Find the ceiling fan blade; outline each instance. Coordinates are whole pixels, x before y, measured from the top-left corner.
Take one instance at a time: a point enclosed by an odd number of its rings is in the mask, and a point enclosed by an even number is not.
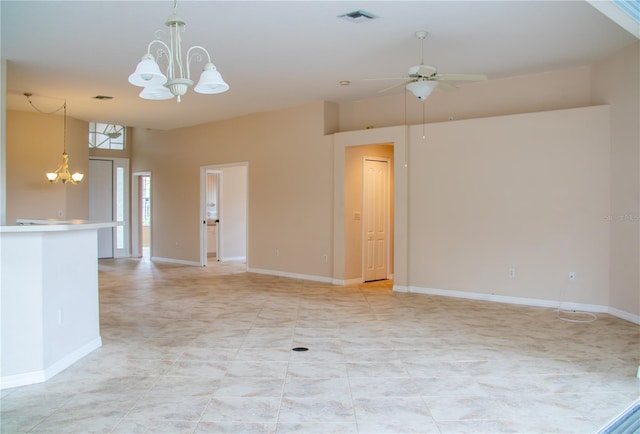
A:
[[[484,74],[437,74],[437,80],[458,81],[482,81],[487,80],[487,76]]]
[[[404,77],[392,77],[374,78],[366,78],[363,80],[367,81],[371,81],[390,80],[407,80],[411,78],[406,76]]]
[[[383,89],[378,91],[378,93],[382,93],[393,89],[405,86],[411,81],[405,81],[401,83],[399,83],[394,85]]]
[[[457,87],[451,84],[445,82],[439,81],[438,84],[438,89],[440,89],[444,91],[452,91],[457,90]]]

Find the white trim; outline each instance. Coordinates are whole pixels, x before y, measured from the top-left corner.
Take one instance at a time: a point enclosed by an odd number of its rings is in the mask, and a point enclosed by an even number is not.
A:
[[[154,256],[150,258],[152,262],[158,262],[171,263],[185,265],[197,266],[201,266],[200,262],[194,261],[190,261],[175,259],[174,258],[156,257]]]
[[[102,341],[100,336],[99,336],[51,365],[45,369],[21,374],[0,377],[0,390],[44,382],[51,378],[78,361],[96,349],[102,346]]]
[[[253,273],[269,275],[290,278],[296,279],[313,281],[327,283],[333,283],[333,281],[330,277],[310,275],[294,273],[287,272],[275,270],[271,270],[252,268],[247,268],[247,271]]]
[[[237,257],[226,257],[222,259],[219,260],[219,262],[226,262],[239,261],[246,262],[246,256],[239,256]]]
[[[560,308],[568,310],[576,310],[601,313],[608,313],[610,309],[606,306],[600,305],[576,303],[560,302],[553,300],[538,299],[530,298],[506,296],[500,295],[471,292],[409,286],[406,292],[413,293],[451,297],[483,301],[540,307],[555,308]]]
[[[640,315],[638,315],[623,311],[616,308],[610,307],[609,307],[607,312],[612,315],[620,318],[634,323],[640,325]]]
[[[138,258],[143,257],[143,246],[140,242],[143,237],[143,229],[140,217],[142,213],[141,206],[141,196],[140,192],[141,188],[141,177],[147,177],[151,178],[151,171],[140,171],[138,172],[133,172],[131,177],[132,181],[131,190],[131,256]]]

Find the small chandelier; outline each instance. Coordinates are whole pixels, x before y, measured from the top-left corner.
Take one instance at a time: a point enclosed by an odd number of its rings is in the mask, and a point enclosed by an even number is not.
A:
[[[169,29],[169,45],[158,38],[149,43],[147,52],[137,66],[136,71],[129,76],[128,81],[132,84],[144,88],[139,95],[142,99],[159,100],[170,99],[176,96],[179,103],[181,98],[194,83],[191,77],[189,64],[193,58],[201,62],[203,58],[202,53],[206,54],[207,62],[200,77],[198,84],[194,87],[194,91],[203,94],[215,94],[227,91],[229,87],[215,67],[207,50],[201,46],[192,46],[188,50],[184,59],[182,55],[181,33],[184,32],[185,22],[176,12],[176,0],[174,0],[174,7],[173,12],[164,23]],[[158,59],[165,57],[167,64],[166,75],[162,73],[157,62],[151,53],[151,47],[155,44],[160,44],[157,53]],[[155,37],[159,38],[159,30]]]
[[[67,121],[66,100],[64,100],[63,106],[51,112],[46,113],[38,109],[33,103],[30,98],[33,95],[30,93],[24,93],[30,105],[37,111],[44,114],[52,114],[57,112],[62,109],[64,110],[63,115],[64,120],[63,135],[63,147],[62,162],[55,171],[46,173],[46,176],[50,183],[56,183],[60,181],[65,184],[69,182],[73,184],[77,184],[82,181],[84,174],[77,172],[71,174],[69,168],[69,157],[66,151],[66,129]]]
[[[77,172],[71,174],[69,168],[69,157],[66,151],[66,122],[67,124],[66,99],[63,106],[64,112],[64,132],[63,147],[62,162],[54,172],[47,173],[46,176],[50,183],[56,183],[61,180],[65,185],[68,181],[73,184],[77,184],[84,178],[84,174]]]

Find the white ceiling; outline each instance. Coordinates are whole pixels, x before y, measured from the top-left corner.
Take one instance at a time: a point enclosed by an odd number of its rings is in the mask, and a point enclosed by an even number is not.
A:
[[[405,76],[408,67],[421,63],[421,45],[413,33],[419,29],[430,32],[425,42],[425,63],[437,66],[442,73],[484,73],[493,79],[591,64],[638,40],[585,1],[177,1],[178,12],[187,23],[183,46],[202,45],[211,53],[212,59],[231,89],[220,95],[200,95],[190,90],[178,105],[177,101],[146,101],[137,97],[141,89],[126,82],[157,30],[166,29],[163,23],[172,11],[173,1],[1,1],[1,56],[7,60],[7,109],[32,110],[23,95],[27,91],[44,111],[61,103],[46,97],[67,99],[68,114],[74,118],[158,129],[171,129],[316,101],[340,102],[374,97],[392,82],[363,80],[367,78]],[[360,9],[378,15],[378,20],[354,24],[336,17]],[[110,102],[93,99],[96,95],[114,96]],[[339,86],[339,80],[351,80],[351,86]]]

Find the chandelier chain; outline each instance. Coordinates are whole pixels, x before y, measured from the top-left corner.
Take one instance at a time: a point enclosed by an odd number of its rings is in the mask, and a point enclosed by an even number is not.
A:
[[[58,112],[63,109],[64,109],[66,114],[66,98],[64,101],[63,105],[60,107],[52,111],[48,112],[41,110],[35,106],[31,99],[32,94],[30,93],[24,93],[30,105],[38,112],[42,114],[53,114]]]

